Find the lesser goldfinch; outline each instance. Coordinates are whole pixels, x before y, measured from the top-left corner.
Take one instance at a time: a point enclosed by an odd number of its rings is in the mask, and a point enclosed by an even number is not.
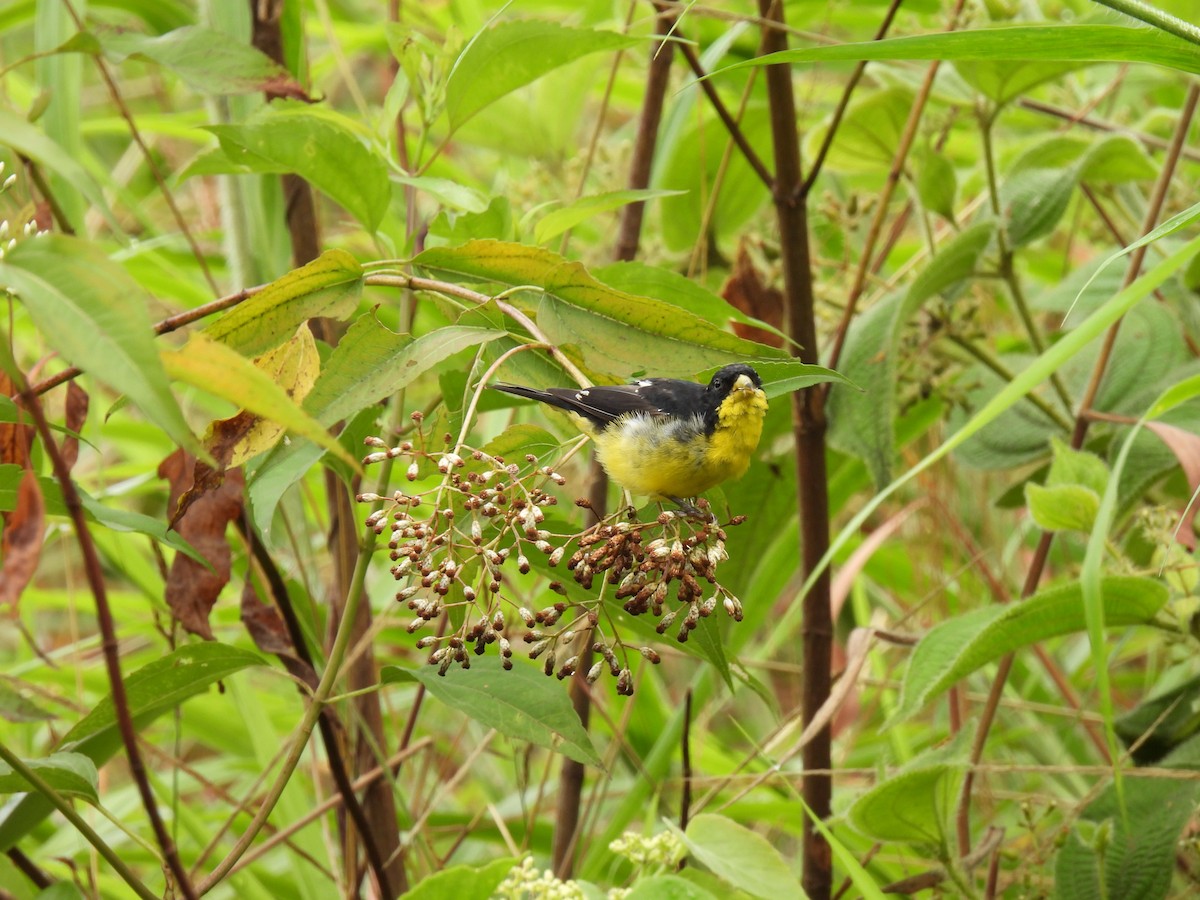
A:
[[[717,371],[707,385],[669,378],[646,378],[626,385],[540,389],[508,384],[495,384],[493,388],[563,409],[594,442],[597,456],[611,479],[634,494],[647,495],[655,501],[671,500],[689,513],[697,512],[690,499],[722,482],[743,476],[758,445],[768,404],[759,375],[749,364],[732,364]]]

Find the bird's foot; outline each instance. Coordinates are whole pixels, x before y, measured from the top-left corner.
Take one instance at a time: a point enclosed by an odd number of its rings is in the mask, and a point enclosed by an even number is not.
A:
[[[675,503],[684,517],[707,522],[716,522],[716,518],[710,508],[708,501],[700,497],[694,505],[691,499],[671,496],[667,498]]]

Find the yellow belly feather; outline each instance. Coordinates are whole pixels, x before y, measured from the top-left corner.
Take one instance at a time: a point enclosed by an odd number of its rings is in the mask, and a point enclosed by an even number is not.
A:
[[[704,435],[700,418],[684,422],[639,414],[616,421],[599,434],[585,428],[593,437],[599,459],[612,480],[635,494],[646,495],[656,500],[694,497],[724,481],[742,476],[748,468],[751,457],[760,440],[767,402],[762,390],[733,392],[721,407],[718,424],[711,435]]]

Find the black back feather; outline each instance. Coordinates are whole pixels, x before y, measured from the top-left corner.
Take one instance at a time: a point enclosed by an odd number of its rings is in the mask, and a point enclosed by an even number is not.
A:
[[[717,410],[740,375],[747,375],[756,387],[761,387],[761,380],[753,368],[744,364],[733,364],[720,369],[706,385],[683,380],[663,378],[649,378],[625,385],[601,385],[584,389],[552,388],[541,390],[518,385],[500,384],[491,385],[494,389],[541,402],[583,416],[600,432],[623,415],[632,414],[673,417],[703,416],[706,432],[711,434],[717,424]]]

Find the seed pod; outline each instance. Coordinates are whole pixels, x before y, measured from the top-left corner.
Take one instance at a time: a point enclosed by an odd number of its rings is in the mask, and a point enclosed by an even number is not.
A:
[[[547,562],[549,566],[556,567],[563,558],[565,551],[565,546],[559,546],[561,547],[551,549]],[[547,546],[550,546],[547,541]]]
[[[406,477],[410,482],[416,480],[419,474],[419,466],[418,462],[414,461],[408,467],[406,471]]]
[[[518,609],[518,613],[527,627],[532,627],[535,623],[535,616],[529,609],[522,607]]]
[[[653,664],[658,665],[661,661],[661,657],[655,650],[649,647],[642,647],[638,649],[642,656]]]
[[[727,613],[736,621],[742,621],[743,615],[743,611],[742,606],[738,598],[727,594],[724,598],[724,606]]]
[[[603,670],[604,661],[596,661],[589,670],[586,676],[586,681],[590,684],[594,684],[600,676]]]
[[[631,670],[625,668],[619,673],[616,687],[618,695],[631,696],[633,693],[632,676]]]

